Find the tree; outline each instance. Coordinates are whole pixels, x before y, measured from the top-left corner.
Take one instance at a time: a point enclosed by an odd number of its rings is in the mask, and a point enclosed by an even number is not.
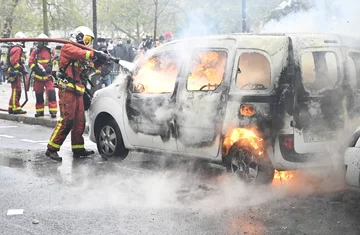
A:
[[[5,17],[4,22],[5,22],[3,28],[3,34],[2,32],[3,37],[10,37],[11,33],[12,33],[13,25],[14,13],[19,3],[19,0],[13,0],[9,5],[8,1],[4,0],[1,1],[1,6],[3,6],[4,12],[2,12]]]

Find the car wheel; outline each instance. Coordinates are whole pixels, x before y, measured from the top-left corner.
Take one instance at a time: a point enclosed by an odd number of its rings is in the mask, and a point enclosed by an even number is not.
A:
[[[228,155],[224,157],[223,161],[226,168],[229,173],[237,175],[239,178],[247,183],[256,184],[269,184],[272,182],[274,175],[274,169],[272,165],[270,160],[266,159],[266,156],[258,157],[260,156],[256,155],[252,149],[247,148],[234,144],[230,149]]]
[[[111,119],[109,120],[101,123],[97,131],[96,135],[97,139],[97,147],[98,151],[102,157],[106,160],[113,157],[120,157],[121,159],[125,159],[128,154],[128,149],[125,148],[122,136],[119,128],[115,120]]]

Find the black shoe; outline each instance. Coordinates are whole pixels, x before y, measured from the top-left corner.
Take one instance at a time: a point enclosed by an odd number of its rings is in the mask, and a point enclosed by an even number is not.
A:
[[[85,150],[73,152],[73,157],[76,158],[87,157],[94,154],[95,152],[91,150],[87,150],[83,149]]]
[[[51,117],[52,118],[56,118],[57,117],[56,113],[50,113]]]
[[[35,117],[43,117],[44,116],[44,112],[37,112],[35,115]]]
[[[14,110],[12,114],[26,114],[27,112],[28,111],[20,110],[16,110],[15,112]]]
[[[11,114],[13,114],[13,110],[12,109],[8,109],[8,113]]]
[[[52,151],[48,149],[45,154],[47,156],[56,161],[62,162],[60,161],[62,161],[62,157],[59,157],[58,153],[56,151]]]

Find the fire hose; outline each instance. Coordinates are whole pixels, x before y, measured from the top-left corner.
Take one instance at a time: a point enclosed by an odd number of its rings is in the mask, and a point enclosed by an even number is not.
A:
[[[0,38],[0,43],[15,42],[35,42],[39,41],[44,42],[52,42],[64,44],[72,44],[82,49],[92,51],[96,51],[96,50],[85,45],[70,41],[70,40],[51,38]],[[28,101],[28,95],[27,93],[29,89],[30,85],[30,81],[31,77],[28,78],[29,80],[27,84],[25,74],[22,74],[22,81],[24,86],[25,94],[25,100],[21,105],[21,107],[25,106],[25,105]],[[117,63],[119,63],[119,59],[112,56],[109,59]],[[0,111],[8,112],[8,109],[6,109],[0,108]],[[90,83],[91,87],[92,86],[94,85]]]

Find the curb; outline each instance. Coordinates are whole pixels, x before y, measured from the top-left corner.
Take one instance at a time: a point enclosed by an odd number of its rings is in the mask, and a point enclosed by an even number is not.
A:
[[[57,121],[58,120],[54,119],[38,118],[20,115],[8,114],[9,113],[0,112],[0,119],[15,121],[27,124],[34,125],[39,125],[48,127],[53,128],[55,128]],[[89,133],[89,127],[86,122],[85,130],[84,128],[84,133]]]
[[[3,119],[8,120],[21,122],[27,124],[35,125],[39,125],[53,128],[56,126],[57,120],[54,120],[42,118],[38,118],[20,115],[9,114],[7,113],[1,113],[0,111],[0,119]]]

